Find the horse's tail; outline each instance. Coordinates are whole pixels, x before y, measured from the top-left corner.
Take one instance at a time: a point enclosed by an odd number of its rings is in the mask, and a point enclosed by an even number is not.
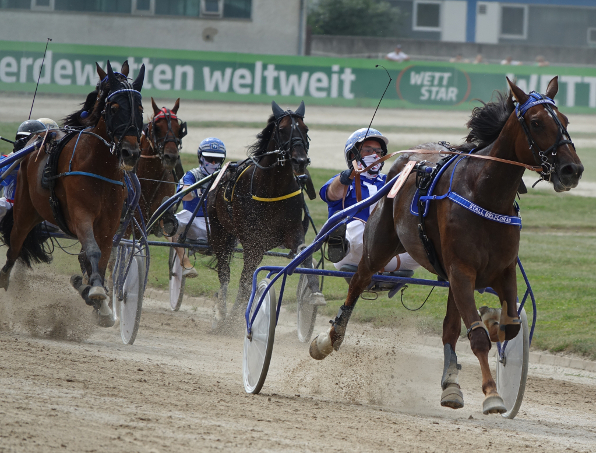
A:
[[[48,236],[44,234],[42,224],[38,224],[28,234],[24,242],[19,257],[30,268],[32,263],[50,263],[52,259],[51,254],[44,249],[44,244],[47,240]],[[10,208],[0,223],[0,238],[5,245],[10,245],[10,238],[14,223],[13,210]]]

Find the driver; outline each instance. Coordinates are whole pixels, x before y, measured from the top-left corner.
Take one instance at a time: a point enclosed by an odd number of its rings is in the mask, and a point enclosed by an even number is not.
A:
[[[183,190],[220,169],[226,157],[226,149],[224,143],[218,138],[210,137],[203,140],[200,144],[197,153],[200,166],[189,171],[185,175],[181,180],[182,186],[180,190]],[[172,239],[176,242],[191,220],[192,214],[197,206],[203,192],[210,183],[206,183],[204,187],[194,190],[183,197],[183,210],[176,214],[179,225],[176,234]],[[188,233],[188,238],[201,241],[208,243],[207,224],[208,223],[203,210],[203,205],[198,210],[196,217],[192,220],[192,224]],[[184,253],[185,249],[176,247],[175,249],[182,264],[183,270],[182,277],[193,278],[198,276],[198,272],[191,263],[188,256]]]
[[[17,152],[25,147],[31,135],[54,127],[47,127],[45,123],[40,120],[50,120],[58,129],[58,125],[52,120],[44,119],[38,120],[28,120],[21,123],[17,130],[13,147],[13,152]],[[0,220],[2,220],[8,211],[13,208],[14,201],[14,197],[16,190],[17,176],[20,165],[19,163],[0,183],[3,188],[3,195],[0,199]],[[2,155],[0,161],[0,176],[10,169],[10,165],[2,166],[2,160],[8,155]]]
[[[328,204],[328,216],[330,217],[337,212],[357,203],[356,192],[356,180],[350,178],[353,167],[352,161],[356,160],[360,168],[365,168],[387,154],[388,139],[377,130],[372,128],[361,128],[352,133],[345,144],[344,155],[348,168],[332,178],[320,189],[320,198]],[[365,224],[377,203],[361,211],[348,223],[344,233],[339,229],[330,235],[328,246],[329,258],[334,261],[334,266],[341,271],[353,272],[360,262],[363,251],[363,235]],[[360,174],[362,200],[372,196],[386,183],[386,175],[380,172],[383,166],[382,161],[364,173]],[[420,266],[406,252],[393,257],[382,272],[392,272],[400,270],[413,270]]]

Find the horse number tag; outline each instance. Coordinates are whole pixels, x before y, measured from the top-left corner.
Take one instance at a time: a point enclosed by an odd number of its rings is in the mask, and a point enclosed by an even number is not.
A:
[[[397,194],[407,179],[417,162],[415,161],[408,161],[408,162],[403,169],[399,177],[393,186],[387,197],[393,199]]]

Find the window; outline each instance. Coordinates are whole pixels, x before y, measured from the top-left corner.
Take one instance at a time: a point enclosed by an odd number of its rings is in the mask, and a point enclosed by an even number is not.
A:
[[[155,0],[132,0],[132,13],[142,15],[153,15],[155,12]]]
[[[414,9],[413,20],[414,20],[413,29],[419,31],[440,31],[440,14],[441,2],[416,1],[414,5]]]
[[[588,44],[596,44],[596,28],[588,28],[588,36],[587,41],[588,39]]]
[[[0,8],[5,9],[30,9],[31,7],[31,0],[0,0]]]
[[[32,10],[43,11],[52,11],[54,8],[54,0],[31,0],[30,2],[30,6]]]
[[[54,0],[55,2],[54,10],[59,11],[95,12],[102,13],[131,13],[131,0],[87,0],[83,1],[75,0]]]
[[[501,7],[501,37],[505,38],[522,39],[526,39],[527,35],[527,25],[528,9],[526,5],[508,5]]]
[[[222,15],[222,0],[202,0],[201,11],[201,16],[219,17],[223,16]]]
[[[481,15],[486,15],[487,13],[487,5],[485,4],[479,4],[478,7],[478,14]]]
[[[39,11],[70,11],[88,13],[104,13],[172,16],[229,18],[250,19],[252,10],[252,0],[0,0],[0,9],[15,9]]]
[[[251,19],[251,0],[224,0],[224,18],[242,18]]]

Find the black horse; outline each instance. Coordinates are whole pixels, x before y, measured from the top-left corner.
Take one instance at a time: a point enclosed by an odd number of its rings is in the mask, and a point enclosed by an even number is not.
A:
[[[218,328],[227,315],[226,301],[228,284],[230,279],[230,260],[238,239],[244,250],[244,263],[238,295],[232,313],[238,313],[238,309],[246,307],[251,291],[252,277],[265,252],[277,247],[284,247],[295,253],[304,242],[308,219],[302,219],[304,202],[300,178],[309,178],[306,168],[310,161],[308,154],[309,143],[308,128],[303,122],[305,107],[303,101],[296,111],[284,111],[272,101],[273,114],[269,117],[267,125],[257,136],[257,140],[248,150],[249,158],[231,171],[226,172],[216,189],[211,192],[207,204],[210,232],[209,242],[217,258],[217,268],[220,285],[217,302],[214,309],[213,327]],[[324,303],[316,277],[309,280],[311,290],[315,298]]]

